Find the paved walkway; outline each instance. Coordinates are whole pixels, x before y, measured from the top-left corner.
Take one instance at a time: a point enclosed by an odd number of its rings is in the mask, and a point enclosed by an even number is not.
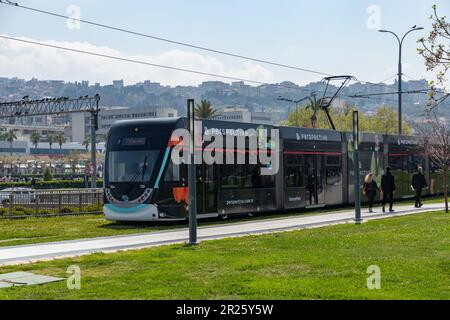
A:
[[[150,232],[143,234],[137,234],[65,241],[8,247],[0,247],[0,265],[8,265],[29,263],[57,258],[70,257],[98,252],[112,252],[123,250],[141,248],[186,242],[188,238],[188,228],[171,231],[157,232]],[[215,226],[199,227],[198,232],[198,240],[201,241],[231,237],[278,232],[352,222],[354,217],[354,211],[347,210],[334,213],[258,220],[225,224]],[[364,220],[381,219],[396,216],[400,216],[423,212],[442,210],[444,204],[429,204],[419,209],[410,206],[396,206],[396,212],[383,214],[379,208],[373,213],[367,213],[364,208],[362,214]]]

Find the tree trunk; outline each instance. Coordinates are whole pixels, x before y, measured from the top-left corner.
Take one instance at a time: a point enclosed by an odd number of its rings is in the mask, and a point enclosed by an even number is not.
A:
[[[447,170],[444,171],[443,182],[444,197],[445,201],[445,212],[448,213],[449,213],[448,197],[447,184]]]

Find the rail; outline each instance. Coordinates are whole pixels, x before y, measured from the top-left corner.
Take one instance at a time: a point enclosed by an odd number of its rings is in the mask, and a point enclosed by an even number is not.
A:
[[[42,190],[23,188],[16,188],[16,190],[0,190],[0,218],[46,217],[51,216],[69,215],[90,214],[98,214],[102,213],[103,201],[103,189],[60,189]]]

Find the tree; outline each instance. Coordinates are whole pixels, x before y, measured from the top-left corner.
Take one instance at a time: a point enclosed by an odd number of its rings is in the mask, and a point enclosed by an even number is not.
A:
[[[36,149],[37,149],[38,143],[39,143],[41,138],[41,134],[36,131],[34,131],[30,136],[30,140],[34,146],[35,148]]]
[[[47,138],[49,145],[50,149],[52,149],[52,146],[53,144],[56,140],[54,135],[53,134],[49,134]]]
[[[9,131],[4,134],[4,138],[8,143],[9,141],[10,147],[10,154],[12,157],[12,153],[13,143],[15,139],[16,141],[17,137],[14,131],[15,130],[10,129]]]
[[[428,121],[418,127],[421,139],[421,143],[425,152],[438,169],[438,172],[443,176],[443,188],[446,213],[449,213],[447,180],[449,171],[450,157],[450,127],[447,121],[439,118],[435,112],[431,112],[428,116]]]
[[[197,104],[194,110],[195,117],[199,119],[213,119],[217,117],[218,115],[218,111],[213,108],[212,107],[211,102],[207,100],[201,100],[200,104]]]
[[[396,112],[393,108],[387,107],[379,107],[375,116],[367,116],[362,113],[359,114],[359,127],[362,132],[367,132],[387,134],[396,134],[397,122],[398,117]],[[347,107],[345,108],[330,108],[329,112],[337,130],[342,131],[352,131],[353,121],[352,116],[354,110],[358,110],[354,107]],[[312,127],[312,123],[311,119],[314,114],[312,109],[305,106],[289,114],[286,124],[289,126],[308,127]],[[325,129],[331,129],[324,111],[316,114],[316,128]],[[404,122],[403,124],[405,134],[412,134],[412,128],[408,123]]]
[[[5,141],[7,139],[5,138],[6,132],[6,128],[2,127],[0,127],[0,139],[1,141]]]
[[[62,149],[62,145],[67,141],[67,139],[64,134],[63,132],[58,132],[55,137],[56,142],[59,144],[60,148],[61,149]]]
[[[439,17],[437,10],[437,5],[432,5],[433,13],[429,18],[432,22],[432,29],[429,34],[428,37],[419,39],[418,42],[423,48],[418,48],[419,55],[420,53],[425,60],[425,64],[428,71],[437,71],[436,78],[438,84],[443,85],[447,79],[446,78],[446,74],[450,68],[450,23],[447,21],[445,16]],[[435,81],[430,82],[432,90],[431,98],[434,99]]]
[[[46,167],[44,172],[44,176],[43,180],[46,181],[52,181],[53,178],[49,168],[47,167]]]
[[[370,120],[368,126],[368,132],[371,132],[394,135],[397,134],[398,122],[398,113],[391,107],[383,106],[378,108],[375,116],[369,118]],[[412,134],[412,128],[407,122],[403,121],[402,126],[403,135],[404,134],[408,135]]]
[[[83,140],[82,145],[85,146],[86,152],[88,151],[91,140],[91,138],[89,137],[87,137]]]
[[[322,109],[322,107],[324,100],[322,99],[317,99],[315,95],[311,97],[309,97],[309,103],[305,108],[305,110],[311,110],[312,112],[312,114],[310,118],[312,128],[316,128],[317,126],[317,116],[318,112]]]

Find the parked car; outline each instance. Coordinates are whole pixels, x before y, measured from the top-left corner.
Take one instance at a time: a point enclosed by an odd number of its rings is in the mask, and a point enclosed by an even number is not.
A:
[[[19,204],[26,204],[35,202],[36,197],[35,192],[35,190],[30,188],[7,188],[0,191],[0,201],[3,206],[8,205],[10,201],[11,197],[12,194],[13,197],[13,202]]]

